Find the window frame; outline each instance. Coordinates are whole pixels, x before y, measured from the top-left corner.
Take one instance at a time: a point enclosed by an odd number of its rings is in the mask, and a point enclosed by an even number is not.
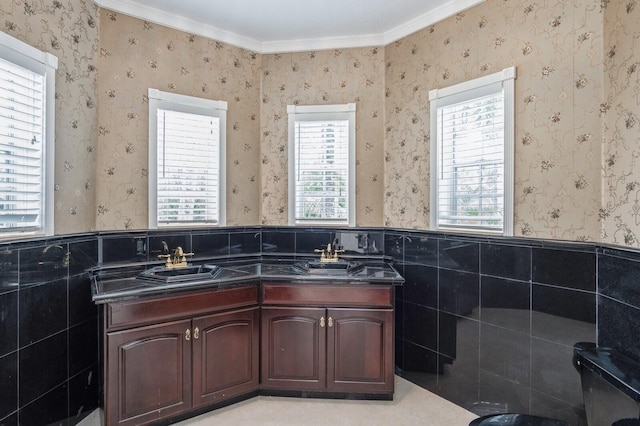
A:
[[[191,228],[213,226],[226,226],[226,126],[227,102],[207,99],[161,91],[157,89],[148,88],[149,110],[149,175],[148,215],[149,229]],[[219,208],[217,224],[205,222],[201,223],[194,222],[179,224],[158,224],[157,193],[158,189],[157,146],[157,113],[158,109],[169,109],[189,113],[211,115],[219,118],[219,168],[218,201]]]
[[[343,226],[354,227],[356,222],[356,126],[356,103],[320,105],[287,105],[288,121],[288,171],[289,175],[288,184],[288,222],[290,226],[310,226],[314,225],[329,226]],[[347,203],[347,220],[326,219],[296,220],[296,203],[297,199],[295,173],[296,166],[295,159],[295,125],[297,121],[321,121],[324,120],[349,120],[349,145]]]
[[[40,50],[5,33],[0,30],[0,58],[43,76],[44,86],[43,104],[44,109],[43,118],[43,128],[41,184],[41,210],[42,219],[38,228],[13,229],[9,230],[0,229],[0,238],[43,236],[50,236],[54,234],[54,185],[55,153],[55,82],[58,59],[55,55]]]
[[[515,102],[515,89],[516,67],[512,66],[495,73],[441,89],[434,89],[429,92],[430,110],[430,229],[439,231],[476,233],[480,234],[513,236],[514,208],[514,180]],[[439,164],[440,144],[438,128],[438,108],[457,103],[475,99],[483,96],[483,92],[499,85],[502,87],[504,97],[503,104],[504,117],[503,154],[503,176],[504,180],[503,213],[503,223],[502,230],[494,231],[461,225],[443,226],[439,225],[438,176],[440,169]]]

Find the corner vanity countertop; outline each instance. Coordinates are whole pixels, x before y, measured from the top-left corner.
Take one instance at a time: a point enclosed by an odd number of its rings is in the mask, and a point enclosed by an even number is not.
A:
[[[296,283],[301,285],[308,284],[347,284],[370,285],[374,284],[395,285],[403,285],[404,279],[389,262],[377,260],[366,260],[358,262],[362,266],[352,273],[342,275],[326,274],[308,274],[295,267],[301,261],[282,261],[270,262],[260,261],[231,264],[216,263],[212,261],[198,263],[209,265],[216,265],[215,271],[210,278],[191,280],[184,282],[166,282],[152,281],[138,277],[142,272],[158,265],[121,266],[99,267],[92,270],[92,300],[97,304],[111,303],[123,300],[152,296],[167,295],[179,292],[198,290],[208,288],[227,288],[251,282],[263,281]]]

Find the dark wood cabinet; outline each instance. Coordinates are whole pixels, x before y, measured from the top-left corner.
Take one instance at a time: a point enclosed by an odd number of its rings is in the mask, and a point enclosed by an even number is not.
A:
[[[259,308],[257,304],[257,285],[227,289],[109,304],[106,310],[105,416],[107,425],[142,425],[176,415],[256,390],[259,385]],[[152,325],[143,325],[155,316],[160,316],[164,322]]]
[[[323,285],[308,285],[295,288],[288,284],[263,284],[261,385],[263,389],[392,395],[394,388],[393,334],[394,330],[393,297],[389,286],[360,288],[364,294],[360,294],[353,300],[348,299],[354,289],[347,285],[341,285],[337,288]],[[314,307],[314,305],[329,305],[333,306]],[[347,307],[353,303],[357,308]]]
[[[259,382],[259,308],[253,308],[244,310],[218,314],[198,318],[193,320],[194,339],[193,352],[193,406],[198,407],[215,403],[229,398],[247,393],[258,388]]]
[[[147,423],[161,418],[179,413],[191,407],[192,392],[191,365],[191,342],[185,338],[185,332],[191,328],[191,321],[179,321],[158,325],[141,327],[108,334],[107,339],[108,350],[107,361],[108,366],[118,366],[108,370],[106,376],[107,417],[110,424],[134,425]]]

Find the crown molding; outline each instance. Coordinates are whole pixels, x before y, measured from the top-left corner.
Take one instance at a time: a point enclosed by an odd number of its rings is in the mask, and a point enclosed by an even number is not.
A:
[[[486,0],[452,0],[430,11],[400,25],[388,31],[383,34],[384,45],[389,44],[420,30],[430,26],[449,17],[461,12],[485,1]]]
[[[130,0],[93,0],[99,7],[111,10],[161,25],[233,45],[248,50],[264,54],[336,49],[387,45],[402,38],[485,1],[486,0],[452,0],[428,12],[383,33],[363,35],[275,41],[261,41],[177,15]]]

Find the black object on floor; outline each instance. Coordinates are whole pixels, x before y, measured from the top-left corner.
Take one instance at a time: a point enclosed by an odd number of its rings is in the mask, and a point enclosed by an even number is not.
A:
[[[468,426],[569,426],[568,422],[561,420],[529,415],[510,413],[506,413],[504,414],[496,414],[484,416],[474,420]]]

